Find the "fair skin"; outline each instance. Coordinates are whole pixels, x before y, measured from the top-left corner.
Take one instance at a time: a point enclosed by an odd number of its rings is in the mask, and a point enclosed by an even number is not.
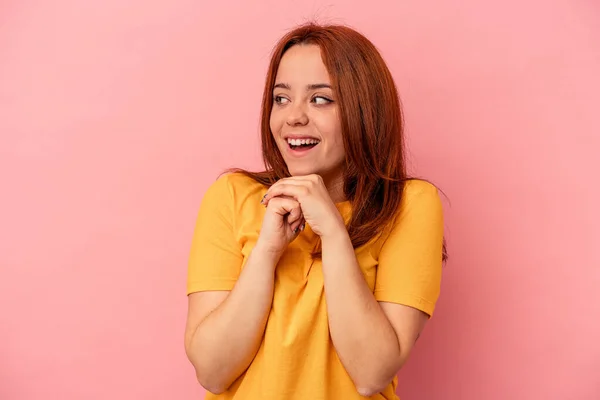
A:
[[[263,201],[266,212],[258,241],[232,292],[199,292],[190,295],[185,340],[187,354],[195,368],[199,382],[212,393],[222,393],[247,369],[260,346],[273,296],[273,278],[277,262],[290,242],[294,240],[303,224],[307,223],[322,240],[324,285],[331,338],[339,358],[361,394],[370,396],[384,389],[406,361],[417,338],[428,318],[426,314],[407,306],[376,301],[361,272],[347,230],[334,203],[344,201],[342,176],[344,164],[344,150],[337,103],[330,85],[329,75],[322,61],[319,48],[313,45],[293,46],[286,52],[278,69],[274,91],[275,102],[271,114],[271,130],[292,176],[279,181],[269,189]]]
[[[276,78],[273,92],[274,102],[270,119],[270,129],[292,177],[317,174],[323,177],[331,196],[335,202],[343,201],[343,167],[345,160],[345,154],[337,100],[332,89],[329,74],[322,61],[319,47],[314,45],[293,46],[286,52],[281,61]],[[319,143],[308,151],[294,151],[289,144],[289,140],[302,140],[304,139],[316,141]]]

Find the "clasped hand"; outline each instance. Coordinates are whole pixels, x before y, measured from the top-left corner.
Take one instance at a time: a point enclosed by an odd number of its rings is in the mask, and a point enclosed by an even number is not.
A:
[[[332,236],[345,229],[344,221],[332,199],[320,175],[308,175],[283,178],[271,186],[261,202],[267,209],[260,235],[259,241],[273,251],[280,252],[292,241],[303,228],[305,223],[309,224],[313,232],[322,238]]]

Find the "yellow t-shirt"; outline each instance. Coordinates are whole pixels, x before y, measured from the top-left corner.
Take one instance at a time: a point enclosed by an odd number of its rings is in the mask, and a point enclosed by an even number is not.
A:
[[[207,393],[206,399],[265,400],[343,400],[362,399],[338,357],[329,334],[321,260],[311,260],[310,253],[318,237],[307,227],[289,246],[276,267],[273,302],[262,343],[251,365],[224,394],[218,395]],[[355,250],[359,264],[376,300],[407,305],[432,315],[440,291],[442,256],[443,220],[441,204],[436,187],[423,181],[415,180],[406,183],[399,215],[395,221],[380,237]],[[228,174],[220,177],[206,192],[201,205],[193,239],[188,272],[187,293],[214,290],[231,290],[258,238],[265,210],[260,201],[268,188],[241,174]],[[396,378],[385,390],[370,399],[399,399],[395,393],[397,382]],[[337,203],[338,211],[346,218],[351,214],[350,202]]]

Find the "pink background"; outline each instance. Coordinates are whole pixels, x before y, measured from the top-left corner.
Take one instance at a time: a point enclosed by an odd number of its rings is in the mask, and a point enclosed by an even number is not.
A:
[[[351,24],[361,30],[380,48],[395,77],[404,102],[413,171],[436,182],[451,199],[446,208],[450,262],[446,265],[440,306],[400,378],[402,400],[600,399],[600,164],[596,154],[600,148],[600,3],[572,0],[483,2],[479,1],[228,1],[10,1],[0,3],[0,400],[199,399],[202,392],[183,353],[186,265],[193,226],[201,197],[218,172],[230,166],[259,167],[258,116],[263,79],[271,47],[287,28],[311,18]]]

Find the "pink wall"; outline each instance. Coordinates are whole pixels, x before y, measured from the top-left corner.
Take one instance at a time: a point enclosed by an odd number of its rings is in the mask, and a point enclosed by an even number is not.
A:
[[[447,265],[439,308],[401,377],[402,400],[600,399],[600,286],[599,161],[593,159],[600,148],[600,6],[594,1],[421,2],[359,1],[296,2],[263,0],[259,2],[151,1],[12,1],[0,4],[0,400],[198,399],[201,392],[183,352],[186,264],[194,221],[202,193],[220,170],[230,166],[258,166],[258,115],[263,77],[271,46],[284,30],[308,17],[354,24],[380,47],[396,78],[405,106],[414,171],[440,184],[452,202],[446,209],[451,262]]]

